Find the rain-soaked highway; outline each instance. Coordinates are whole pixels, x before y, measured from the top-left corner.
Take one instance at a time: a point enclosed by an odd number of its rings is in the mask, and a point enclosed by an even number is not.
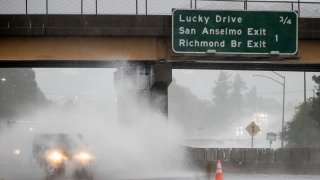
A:
[[[161,173],[161,175],[157,174],[156,175],[148,174],[146,175],[142,172],[133,175],[123,175],[119,174],[115,175],[105,174],[106,175],[98,174],[100,175],[95,175],[94,180],[104,180],[108,179],[113,180],[168,180],[214,180],[214,174],[208,177],[205,173],[195,172],[172,173],[166,174]],[[320,179],[320,175],[300,175],[278,174],[236,174],[224,173],[223,175],[225,180],[316,180]],[[27,173],[26,172],[22,173],[23,170],[12,174],[8,174],[1,172],[0,179],[3,180],[41,180],[45,179],[44,174],[40,173],[31,172]],[[55,178],[51,180],[79,180],[76,178],[72,177],[72,175],[67,173],[65,176],[59,178]]]

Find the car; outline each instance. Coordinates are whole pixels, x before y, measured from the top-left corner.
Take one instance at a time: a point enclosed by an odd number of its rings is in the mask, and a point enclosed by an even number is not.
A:
[[[93,162],[93,157],[89,151],[89,150],[83,141],[82,135],[78,134],[35,134],[33,141],[33,147],[32,154],[33,152],[33,157],[40,167],[44,169],[46,175],[46,179],[50,180],[64,175],[67,167],[67,165],[73,165],[74,172],[74,176],[78,179],[93,179],[93,170],[92,166]]]

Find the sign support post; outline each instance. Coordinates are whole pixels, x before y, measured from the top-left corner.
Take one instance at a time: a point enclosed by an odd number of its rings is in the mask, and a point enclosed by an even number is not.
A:
[[[253,148],[253,135],[252,137],[251,144],[251,148]]]

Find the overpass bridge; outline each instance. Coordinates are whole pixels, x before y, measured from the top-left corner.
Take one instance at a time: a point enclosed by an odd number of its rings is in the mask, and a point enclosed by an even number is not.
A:
[[[170,12],[150,14],[150,0],[141,5],[141,1],[132,1],[135,9],[131,14],[105,14],[95,1],[95,11],[86,12],[84,1],[73,1],[81,4],[75,10],[71,8],[71,12],[60,12],[56,13],[52,7],[53,0],[46,0],[42,10],[36,13],[30,6],[31,0],[26,0],[22,9],[12,12],[1,5],[0,22],[0,67],[108,67],[119,68],[115,73],[115,83],[118,88],[119,95],[119,106],[123,109],[131,108],[124,95],[129,92],[139,101],[143,99],[152,104],[164,114],[168,114],[168,88],[172,79],[172,69],[222,69],[259,70],[320,71],[320,21],[317,9],[311,11],[307,6],[320,7],[320,3],[314,2],[308,2],[299,3],[295,1],[229,1],[208,1],[192,0],[184,1],[181,6],[169,6]],[[286,10],[296,10],[300,14],[298,31],[299,35],[298,45],[298,54],[291,56],[263,55],[253,56],[240,55],[224,56],[212,54],[178,54],[173,52],[171,43],[172,37],[172,19],[170,14],[171,8],[199,8],[199,4],[204,2],[217,4],[224,3],[222,7],[229,3],[237,3],[231,9],[242,9],[247,10],[254,7],[259,7],[260,3],[272,3],[285,4]],[[132,87],[124,87],[124,79],[131,81]],[[210,7],[208,3],[202,6]],[[268,4],[267,8],[274,7]],[[119,118],[126,119],[124,116]]]

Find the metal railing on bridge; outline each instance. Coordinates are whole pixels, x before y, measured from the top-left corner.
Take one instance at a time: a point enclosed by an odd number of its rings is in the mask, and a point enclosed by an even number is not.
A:
[[[0,0],[0,14],[119,14],[146,15],[170,15],[174,8],[194,9],[235,10],[260,10],[283,11],[297,11],[300,17],[315,18],[320,18],[320,4],[319,0]]]

